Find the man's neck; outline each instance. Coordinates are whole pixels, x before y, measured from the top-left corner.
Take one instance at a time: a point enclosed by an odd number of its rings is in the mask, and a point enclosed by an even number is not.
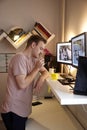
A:
[[[25,49],[23,52],[23,54],[29,58],[32,57],[31,49],[27,48],[29,49]]]

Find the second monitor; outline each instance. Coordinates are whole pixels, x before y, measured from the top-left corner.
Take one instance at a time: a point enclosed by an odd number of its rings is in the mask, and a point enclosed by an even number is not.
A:
[[[63,63],[66,64],[71,64],[72,63],[71,52],[71,42],[61,42],[57,43],[57,51],[56,49],[57,55],[57,62]]]

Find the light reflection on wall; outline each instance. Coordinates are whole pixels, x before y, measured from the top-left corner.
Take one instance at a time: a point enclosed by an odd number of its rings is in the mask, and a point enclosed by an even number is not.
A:
[[[81,32],[87,32],[87,20],[82,22],[84,23],[81,25],[81,30],[80,28]]]
[[[66,39],[67,41],[71,40],[71,37],[72,39],[75,35],[75,33],[71,31],[72,32],[68,32],[67,35]]]
[[[68,67],[68,73],[69,73],[75,77],[76,75],[76,73],[77,69],[71,65],[66,66]]]
[[[72,76],[76,77],[77,69],[71,65],[65,65],[63,66],[64,68],[64,72],[69,75],[74,75]]]
[[[66,41],[72,40],[70,39],[74,37],[75,37],[75,36],[84,32],[87,32],[87,17],[85,15],[83,19],[81,20],[83,21],[80,21],[79,25],[80,23],[79,29],[79,33],[74,32],[76,31],[70,30],[68,31],[65,39],[66,39]]]

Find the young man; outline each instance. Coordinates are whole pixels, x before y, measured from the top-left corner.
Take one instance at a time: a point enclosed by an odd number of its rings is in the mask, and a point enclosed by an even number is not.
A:
[[[7,130],[25,130],[25,124],[28,116],[31,114],[32,110],[32,103],[33,87],[38,93],[43,84],[45,79],[50,75],[44,67],[44,59],[41,57],[39,56],[43,53],[45,46],[46,40],[41,37],[37,35],[32,35],[29,39],[27,43],[27,45],[24,51],[15,55],[12,59],[9,65],[8,78],[7,82],[7,86],[6,97],[4,102],[2,105],[2,111],[1,115]],[[35,85],[34,84],[34,80],[39,72],[41,73],[41,74],[37,81]]]

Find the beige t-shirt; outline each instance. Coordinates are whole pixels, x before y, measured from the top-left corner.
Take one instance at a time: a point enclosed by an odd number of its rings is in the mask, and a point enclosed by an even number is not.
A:
[[[20,116],[25,117],[29,116],[32,111],[32,97],[33,89],[34,81],[27,87],[24,89],[19,89],[19,88],[16,82],[15,77],[17,75],[23,75],[21,74],[27,75],[31,72],[34,66],[35,62],[35,60],[34,59],[30,59],[24,55],[22,54],[24,53],[18,53],[20,54],[16,54],[12,59],[9,66],[8,77],[7,82],[7,86],[6,97],[4,102],[2,106],[2,112],[7,113],[5,112],[10,112],[10,111],[15,113]]]

